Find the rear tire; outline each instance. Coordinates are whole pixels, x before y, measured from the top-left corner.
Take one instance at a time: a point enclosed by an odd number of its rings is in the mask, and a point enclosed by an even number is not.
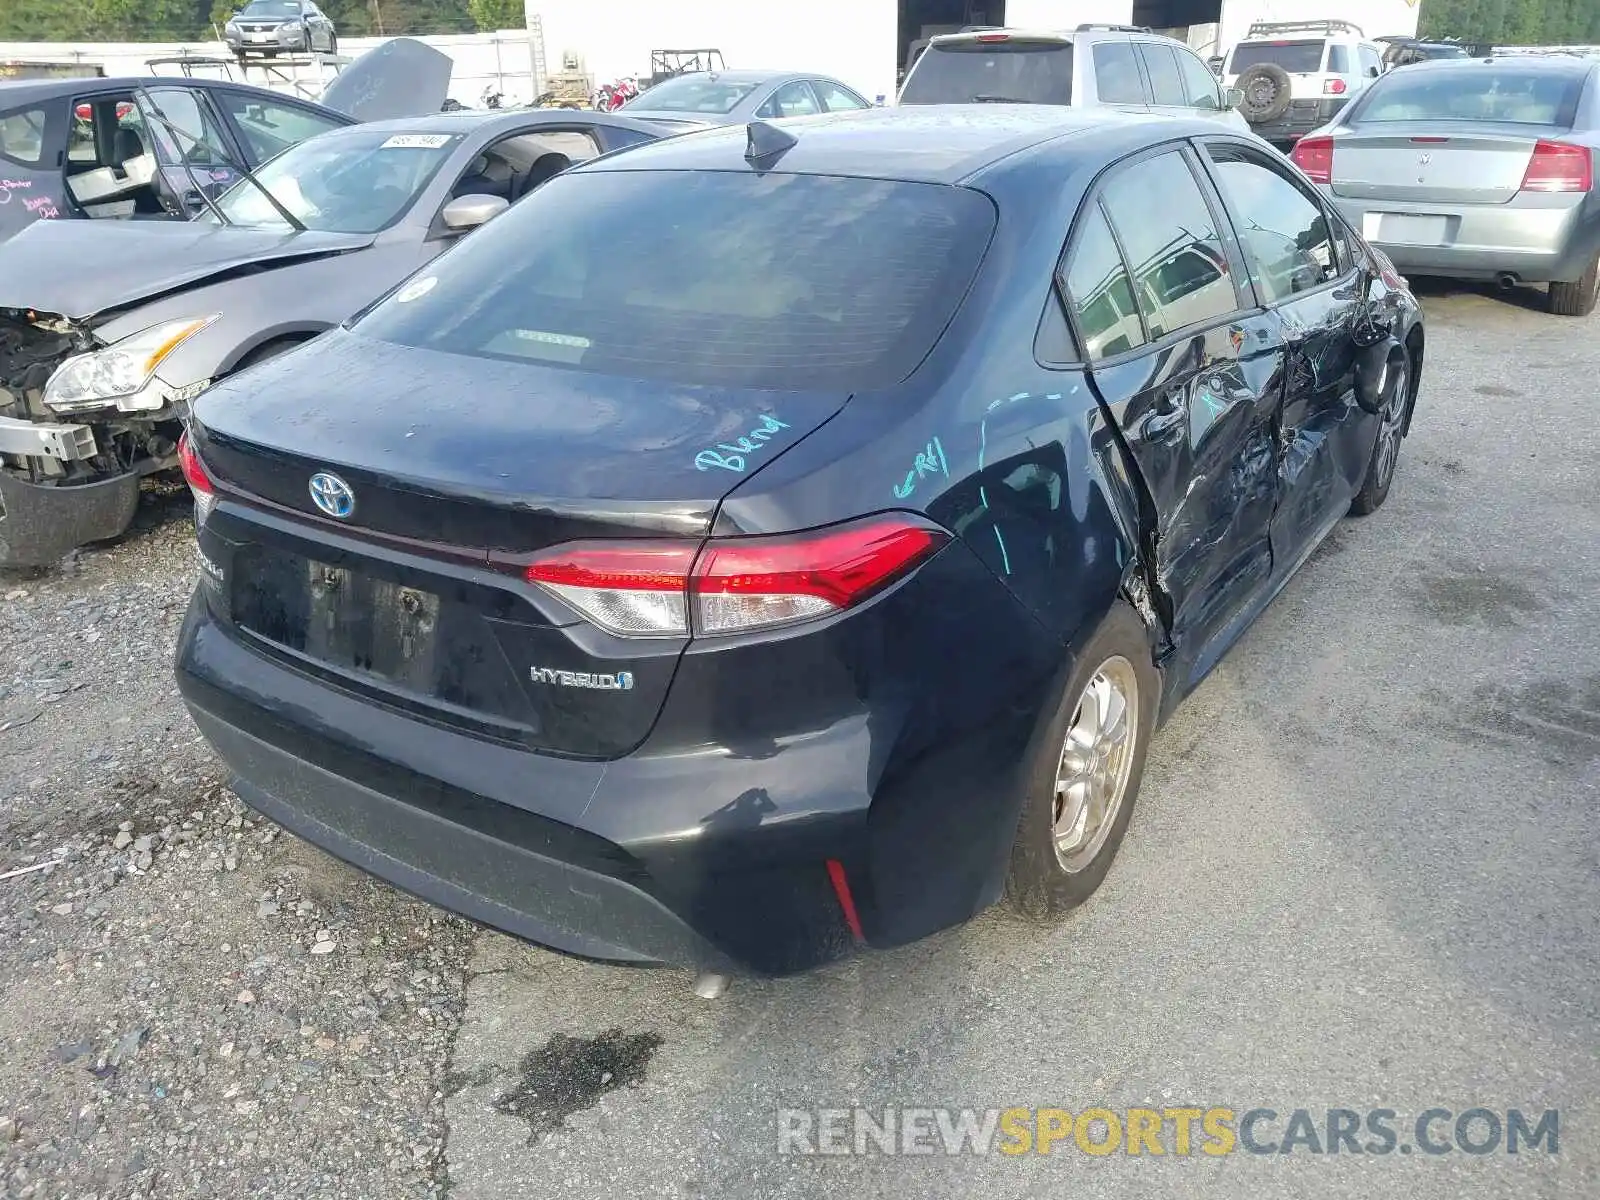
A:
[[[1551,314],[1565,316],[1587,316],[1594,311],[1600,291],[1600,256],[1596,257],[1578,280],[1571,282],[1553,282],[1549,285],[1547,305]]]
[[[1100,886],[1114,860],[1130,822],[1159,705],[1160,681],[1154,668],[1144,625],[1130,606],[1119,600],[1098,632],[1084,648],[1045,728],[1027,777],[1027,790],[1013,846],[1006,885],[1007,900],[1022,914],[1044,921],[1055,920],[1087,900]],[[1118,738],[1118,721],[1127,726]]]
[[[1378,415],[1380,424],[1361,489],[1353,499],[1349,512],[1351,516],[1364,516],[1376,511],[1385,502],[1394,478],[1403,437],[1414,368],[1411,353],[1407,349],[1397,366],[1392,369],[1388,386],[1390,395]]]

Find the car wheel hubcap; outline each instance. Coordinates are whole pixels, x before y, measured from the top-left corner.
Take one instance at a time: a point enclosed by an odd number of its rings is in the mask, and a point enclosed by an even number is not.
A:
[[[1119,656],[1106,660],[1091,678],[1080,697],[1065,738],[1056,773],[1052,836],[1058,864],[1068,873],[1081,872],[1096,858],[1113,828],[1125,794],[1138,738],[1138,678],[1130,661]]]
[[[1376,481],[1379,487],[1385,486],[1393,474],[1397,461],[1401,440],[1401,432],[1408,390],[1408,367],[1402,363],[1396,367],[1391,394],[1382,414],[1379,436]]]

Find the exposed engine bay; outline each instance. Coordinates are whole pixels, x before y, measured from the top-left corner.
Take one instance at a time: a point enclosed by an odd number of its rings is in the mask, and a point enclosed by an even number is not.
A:
[[[45,389],[53,373],[68,359],[100,348],[89,326],[27,309],[0,309],[0,565],[48,566],[79,544],[119,536],[132,521],[142,477],[175,466],[182,405],[169,405],[150,412],[126,413],[109,404],[62,413],[44,404]]]

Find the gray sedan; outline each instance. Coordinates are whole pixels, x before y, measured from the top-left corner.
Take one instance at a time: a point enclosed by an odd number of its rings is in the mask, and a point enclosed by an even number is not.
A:
[[[752,70],[684,73],[654,86],[623,107],[627,115],[685,128],[740,124],[755,120],[864,109],[872,106],[864,97],[836,79],[810,74]]]
[[[614,114],[527,110],[501,113],[457,113],[364,124],[314,137],[282,153],[218,199],[213,210],[190,222],[93,221],[36,223],[0,247],[0,359],[22,400],[0,409],[0,563],[47,565],[78,544],[119,535],[131,519],[141,477],[173,465],[177,434],[189,400],[221,377],[273,356],[343,321],[426,266],[456,240],[572,164],[663,137],[661,128]],[[431,281],[424,275],[407,285],[425,293]]]
[[[1574,56],[1528,57],[1421,62],[1383,76],[1333,122],[1298,142],[1291,156],[1367,240],[1385,252],[1400,271],[1497,282],[1504,286],[1548,283],[1548,310],[1559,315],[1587,316],[1600,294],[1600,196],[1596,192],[1595,152],[1600,145],[1600,64]]]

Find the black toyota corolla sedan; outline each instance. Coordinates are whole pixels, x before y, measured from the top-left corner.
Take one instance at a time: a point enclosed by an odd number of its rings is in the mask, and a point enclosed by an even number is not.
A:
[[[1150,737],[1344,515],[1371,513],[1388,494],[1423,364],[1423,324],[1407,285],[1279,154],[1210,122],[988,106],[876,111],[709,131],[598,159],[555,179],[345,326],[200,396],[181,454],[198,503],[200,582],[176,652],[182,695],[247,802],[326,850],[434,901],[550,947],[602,959],[777,973],[930,934],[1003,898],[1045,919],[1085,901],[1105,876],[1129,823]]]

